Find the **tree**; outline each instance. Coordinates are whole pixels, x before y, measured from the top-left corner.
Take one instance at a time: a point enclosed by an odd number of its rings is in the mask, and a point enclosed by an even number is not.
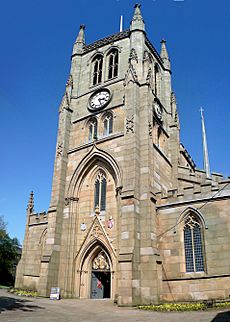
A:
[[[15,267],[18,261],[19,253],[20,246],[18,241],[17,238],[10,238],[6,231],[6,224],[3,217],[1,215],[0,218],[0,284],[8,285],[12,285],[14,281],[14,277]]]
[[[0,216],[0,233],[2,231],[6,231],[6,226],[7,226],[4,220],[3,216]]]

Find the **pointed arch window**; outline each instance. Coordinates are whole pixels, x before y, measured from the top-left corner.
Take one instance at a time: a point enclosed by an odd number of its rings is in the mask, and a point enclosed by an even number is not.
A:
[[[106,185],[107,187],[106,177],[104,173],[103,172],[99,172],[96,178],[95,182],[95,186],[94,205],[94,209],[98,207],[100,211],[104,211],[106,208]]]
[[[160,77],[159,68],[157,64],[155,64],[154,69],[154,85],[155,95],[159,95],[159,87]]]
[[[118,76],[118,50],[116,49],[114,49],[109,53],[108,58],[108,79],[111,79]]]
[[[204,271],[204,263],[203,230],[200,222],[195,215],[191,213],[185,218],[184,223],[184,246],[185,254],[186,272],[200,272]]]
[[[161,139],[160,141],[161,137],[162,131],[160,126],[158,126],[157,131],[157,146],[160,147]]]
[[[101,83],[102,81],[102,74],[103,60],[103,56],[99,54],[93,59],[93,85],[96,85]]]
[[[90,120],[89,125],[89,141],[92,141],[97,139],[97,120],[94,118]]]
[[[109,114],[106,114],[103,121],[104,127],[104,136],[110,135],[113,131],[113,117],[111,113],[107,113]]]

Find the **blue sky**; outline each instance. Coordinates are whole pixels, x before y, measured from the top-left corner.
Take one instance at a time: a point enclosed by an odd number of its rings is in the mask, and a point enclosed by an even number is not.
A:
[[[50,199],[58,117],[58,108],[69,72],[72,47],[81,24],[86,24],[86,42],[90,43],[98,39],[119,31],[119,16],[124,15],[124,29],[128,28],[133,14],[133,7],[136,1],[126,0],[64,0],[11,0],[2,2],[0,16],[1,50],[0,104],[1,108],[0,129],[1,140],[0,195],[0,213],[8,224],[8,231],[12,237],[16,237],[23,242],[26,218],[26,208],[30,191],[35,190],[35,211],[48,210]],[[229,124],[230,116],[230,40],[230,0],[211,1],[205,0],[201,1],[191,0],[178,1],[170,0],[142,0],[141,3],[148,36],[156,48],[160,50],[160,40],[165,37],[172,64],[173,87],[177,97],[181,127],[181,140],[193,158],[198,168],[202,168],[202,153],[201,126],[199,110],[202,105],[204,110],[208,140],[211,170],[229,176],[230,172]]]

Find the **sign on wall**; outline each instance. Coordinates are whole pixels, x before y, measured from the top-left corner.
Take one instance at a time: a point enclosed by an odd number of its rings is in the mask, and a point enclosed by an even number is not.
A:
[[[52,287],[50,293],[50,299],[55,300],[60,300],[60,287]]]

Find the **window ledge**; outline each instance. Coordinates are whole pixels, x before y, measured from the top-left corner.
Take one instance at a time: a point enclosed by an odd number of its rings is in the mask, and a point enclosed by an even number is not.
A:
[[[109,79],[107,79],[103,82],[106,83],[112,82],[117,79],[118,79],[118,76],[116,76]]]
[[[77,147],[73,149],[69,150],[68,154],[70,154],[80,150],[94,145],[94,144],[98,144],[106,141],[109,140],[117,138],[124,136],[124,133],[122,132],[118,132],[120,133],[113,133],[107,136],[101,137],[96,140],[91,141]]]

